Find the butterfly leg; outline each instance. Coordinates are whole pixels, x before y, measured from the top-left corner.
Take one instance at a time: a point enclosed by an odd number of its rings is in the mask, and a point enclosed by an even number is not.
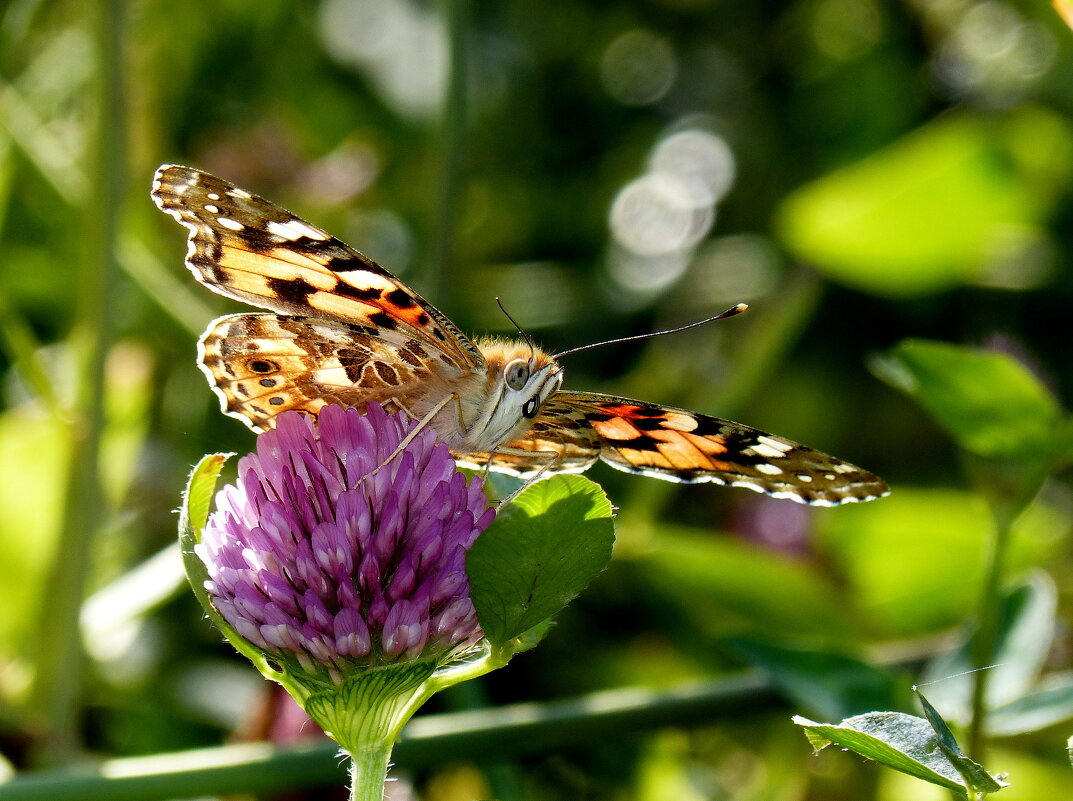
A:
[[[434,406],[402,440],[390,455],[379,465],[370,472],[358,480],[357,484],[374,475],[394,460],[398,455],[402,453],[418,434],[427,427],[440,411],[453,399],[460,405],[458,395],[452,394],[447,396]],[[417,419],[415,415],[399,400],[393,398],[389,401],[412,418]]]
[[[523,492],[536,483],[543,479],[553,465],[550,463],[543,467],[536,473],[530,477],[523,480],[522,484],[504,498],[495,503],[498,509],[512,502]]]
[[[523,483],[506,497],[496,502],[497,507],[501,507],[511,502],[520,494],[531,486],[544,478],[549,471],[553,471],[556,465],[556,453],[552,451],[531,451],[503,446],[499,446],[492,451],[482,473],[482,479],[486,479],[491,469],[492,462],[497,454],[531,457],[535,456],[547,458],[547,462],[537,470],[537,472],[523,479]]]

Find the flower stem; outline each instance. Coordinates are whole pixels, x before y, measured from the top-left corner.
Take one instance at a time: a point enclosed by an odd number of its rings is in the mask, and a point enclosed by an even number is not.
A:
[[[996,514],[994,535],[991,540],[978,613],[978,628],[972,644],[973,681],[971,703],[971,715],[968,740],[969,752],[977,762],[984,760],[984,727],[986,715],[986,702],[990,671],[985,669],[993,660],[998,639],[998,631],[1002,600],[1001,588],[1006,553],[1014,517],[1009,514]]]
[[[351,760],[351,786],[350,801],[384,801],[384,789],[393,744],[391,740],[369,743],[349,753]]]

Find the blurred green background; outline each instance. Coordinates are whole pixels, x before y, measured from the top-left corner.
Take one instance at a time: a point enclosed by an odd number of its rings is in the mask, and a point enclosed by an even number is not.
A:
[[[875,374],[885,355],[907,336],[986,348],[1014,356],[1060,401],[1073,393],[1070,311],[1073,306],[1073,35],[1048,3],[1032,0],[649,0],[563,1],[276,0],[173,3],[14,0],[0,4],[0,335],[0,744],[8,770],[73,761],[73,754],[138,755],[220,743],[256,726],[264,683],[202,619],[172,551],[179,493],[191,464],[207,451],[250,451],[253,434],[221,413],[194,361],[196,337],[212,318],[241,308],[204,290],[182,266],[186,234],[148,199],[152,171],[166,161],[201,167],[284,205],[395,271],[468,332],[513,335],[494,298],[551,351],[685,323],[745,300],[749,314],[677,335],[586,352],[567,359],[567,386],[664,402],[739,420],[833,453],[886,477],[893,496],[866,506],[814,510],[719,486],[682,487],[594,468],[619,510],[616,559],[537,648],[471,693],[445,696],[431,710],[564,698],[608,687],[659,686],[738,672],[777,646],[884,661],[935,653],[974,614],[992,521],[963,452],[926,411]],[[820,714],[799,697],[788,707],[699,727],[645,731],[512,764],[512,798],[878,799],[947,797],[840,754],[813,755],[789,713]],[[1060,470],[1015,526],[1008,577],[1043,568],[1061,621],[1044,668],[1068,671],[1072,494]],[[990,768],[1014,773],[1010,800],[1067,796],[1073,775],[1063,748],[1073,722],[996,742]],[[422,799],[492,798],[488,775],[467,762],[406,772]]]

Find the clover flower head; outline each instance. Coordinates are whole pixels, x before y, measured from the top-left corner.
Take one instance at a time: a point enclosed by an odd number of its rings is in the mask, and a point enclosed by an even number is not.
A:
[[[469,481],[457,470],[448,448],[425,426],[396,454],[398,447],[419,424],[402,413],[390,415],[373,403],[363,413],[331,404],[323,409],[317,422],[290,411],[278,416],[276,428],[258,436],[256,452],[239,460],[237,482],[221,490],[195,550],[210,576],[205,585],[212,605],[237,633],[270,656],[293,661],[309,672],[325,672],[336,684],[347,672],[409,660],[435,658],[448,661],[480,641],[482,635],[470,597],[465,569],[465,552],[493,518],[479,476]]]

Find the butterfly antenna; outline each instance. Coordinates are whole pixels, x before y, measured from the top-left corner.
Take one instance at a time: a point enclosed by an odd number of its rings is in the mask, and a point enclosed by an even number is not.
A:
[[[676,333],[719,320],[735,316],[747,310],[748,305],[744,303],[739,303],[720,314],[675,328],[654,332],[613,339],[581,346],[554,354],[553,358],[557,360],[567,355],[571,355],[578,352],[607,345],[616,344]]]
[[[529,336],[514,319],[505,308],[499,297],[496,297],[495,300],[500,309],[507,318],[515,327],[523,339],[529,347],[531,352],[530,357],[531,359],[535,353],[535,348],[533,342]]]

